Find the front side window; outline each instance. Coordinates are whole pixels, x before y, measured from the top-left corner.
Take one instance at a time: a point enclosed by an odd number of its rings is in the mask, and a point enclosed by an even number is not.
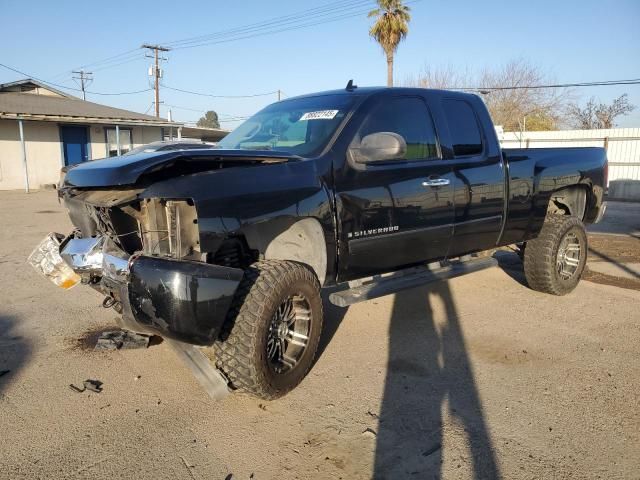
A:
[[[106,133],[107,155],[109,157],[118,156],[116,128],[105,128]],[[119,128],[120,146],[120,155],[124,154],[128,152],[132,149],[132,134],[131,129],[125,128]]]
[[[327,145],[340,124],[356,102],[356,95],[325,95],[287,100],[270,105],[247,120],[218,143],[219,149],[271,150],[285,152],[307,158],[320,154]]]
[[[405,160],[414,160],[434,158],[438,157],[437,137],[431,117],[424,101],[416,97],[397,97],[389,99],[383,99],[371,112],[360,129],[359,134],[360,140],[371,133],[390,132],[402,135],[407,145],[407,151]]]
[[[475,114],[470,104],[462,100],[445,99],[444,102],[444,109],[452,141],[452,146],[456,157],[476,155],[481,154],[483,150],[481,133],[479,127]]]

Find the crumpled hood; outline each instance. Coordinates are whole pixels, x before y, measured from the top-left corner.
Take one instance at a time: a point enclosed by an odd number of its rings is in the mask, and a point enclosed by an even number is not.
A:
[[[183,162],[184,169],[176,168],[176,175],[180,175],[182,170],[186,173],[194,173],[193,168],[197,163],[199,172],[222,167],[225,161],[235,163],[246,161],[248,165],[252,163],[280,163],[299,158],[285,152],[262,150],[231,150],[203,149],[201,150],[182,150],[158,152],[142,152],[138,154],[107,158],[79,164],[68,170],[63,183],[63,187],[105,187],[135,185],[145,174],[157,172],[175,165],[179,161]]]

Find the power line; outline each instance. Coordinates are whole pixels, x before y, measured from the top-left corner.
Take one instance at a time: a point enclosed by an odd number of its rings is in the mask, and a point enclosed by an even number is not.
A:
[[[163,87],[167,89],[190,94],[214,98],[248,98],[264,96],[273,95],[277,94],[277,90],[263,93],[250,94],[244,95],[218,95],[206,93],[187,90],[173,87],[162,84]]]
[[[198,113],[204,113],[207,111],[203,109],[195,109],[187,107],[179,106],[165,103],[166,106],[168,107],[177,109],[182,110],[190,111]]]
[[[168,104],[163,102],[165,106],[175,109],[188,111],[205,114],[209,110],[205,109],[198,109],[187,107],[172,104]],[[219,117],[221,116],[225,119],[244,118],[249,118],[245,115],[231,114],[225,113],[214,110]]]
[[[341,5],[353,3],[353,1],[348,1],[342,0],[296,13],[278,17],[275,17],[255,23],[237,27],[230,29],[212,33],[170,42],[167,42],[167,44],[178,46],[178,45],[192,43],[198,41],[204,41],[213,38],[240,32],[243,32],[257,28],[277,24],[286,20],[298,17],[304,17],[308,15],[329,9],[333,9]],[[370,3],[369,0],[361,0],[355,3]]]
[[[218,120],[220,124],[225,123],[230,123],[245,120],[251,118],[250,116],[245,116],[243,117],[239,117],[228,119],[220,119]],[[188,121],[184,121],[184,123],[191,124],[196,124],[198,120],[186,120]]]
[[[136,47],[138,48],[131,49],[121,53],[99,60],[83,65],[79,68],[86,68],[91,66],[95,66],[104,63],[109,63],[110,61],[114,61],[119,59],[122,57],[132,53],[132,52],[136,52],[143,47]]]
[[[0,66],[31,79],[33,79],[43,83],[47,85],[64,89],[73,91],[82,92],[82,90],[77,88],[70,87],[52,82],[47,81],[14,68],[4,64],[0,63]],[[101,92],[87,91],[85,92],[94,95],[109,96],[128,95],[141,93],[151,91],[151,88],[141,90],[124,92]]]
[[[339,15],[319,21],[309,22],[303,23],[296,25],[278,29],[258,32],[241,36],[236,36],[232,38],[224,38],[217,40],[193,45],[185,46],[175,47],[176,50],[221,44],[240,40],[249,39],[257,37],[301,29],[324,24],[337,21],[360,16],[368,12],[368,9],[348,14],[343,14]],[[407,4],[414,3],[421,0],[415,0],[412,2],[406,2]]]
[[[95,71],[100,71],[108,69],[113,68],[136,61],[144,60],[145,56],[138,54],[134,55],[136,56],[132,56],[117,63],[108,64],[104,66],[103,66],[93,70]]]
[[[228,37],[233,34],[236,38],[228,38],[210,44],[233,41],[262,35],[275,34],[289,29],[285,29],[257,32],[256,30],[263,30],[268,27],[274,27],[299,22],[303,20],[308,24],[299,25],[291,29],[297,29],[343,19],[358,15],[365,12],[357,12],[350,15],[343,15],[320,22],[308,23],[308,20],[341,12],[336,10],[342,7],[342,12],[369,4],[372,0],[342,0],[296,13],[270,19],[264,21],[214,33],[165,43],[165,45],[173,46],[177,49],[190,48],[207,45],[209,43],[199,43],[216,38]],[[93,68],[94,72],[116,67],[143,59],[139,51],[141,47],[122,52],[99,60],[82,65],[78,70],[93,66],[99,68]],[[69,70],[59,74],[55,74],[54,78],[68,75],[73,72]],[[237,36],[250,32],[256,32],[249,36]],[[406,3],[414,3],[422,0],[414,0]]]
[[[167,43],[177,49],[201,46],[212,40],[238,36],[270,29],[281,26],[294,24],[298,22],[330,16],[367,5],[371,6],[371,0],[365,0],[347,1],[344,0],[278,17],[274,17],[263,21],[226,30],[170,42]]]
[[[572,83],[544,85],[515,86],[495,87],[449,87],[450,90],[476,91],[495,90],[537,89],[548,88],[557,88],[580,87],[618,85],[629,85],[640,84],[640,79],[629,79],[625,80],[618,80]],[[162,84],[163,87],[172,90],[195,95],[217,98],[247,98],[280,94],[282,96],[288,96],[282,90],[278,90],[262,93],[242,95],[218,95],[181,89]],[[184,108],[178,106],[177,108]]]
[[[239,121],[248,119],[251,116],[247,116],[243,117],[239,117],[231,119],[225,119],[219,120],[219,123],[227,123]]]
[[[633,85],[640,84],[640,79],[628,79],[626,80],[613,80],[605,81],[583,82],[559,84],[541,85],[535,85],[521,86],[517,85],[513,86],[489,87],[450,87],[451,90],[474,91],[482,93],[489,93],[493,91],[532,89],[560,88],[581,87],[605,86],[614,85]]]
[[[139,53],[140,48],[135,48],[118,54],[107,57],[106,58],[79,66],[73,69],[74,70],[86,69],[88,67],[92,66],[105,65],[93,69],[94,71],[98,71],[118,66],[131,61],[144,58]],[[54,75],[50,78],[55,79],[65,77],[72,73],[72,70],[67,70],[65,71]],[[137,52],[133,55],[130,55],[134,52]]]

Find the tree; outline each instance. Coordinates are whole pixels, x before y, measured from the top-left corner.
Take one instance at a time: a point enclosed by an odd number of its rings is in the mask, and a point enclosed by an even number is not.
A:
[[[500,125],[506,130],[555,130],[563,123],[567,103],[573,94],[570,90],[553,88],[537,88],[537,86],[554,83],[552,79],[536,66],[522,59],[514,59],[501,66],[484,68],[477,75],[467,70],[458,70],[450,66],[438,69],[426,67],[419,75],[408,78],[407,85],[428,88],[455,89],[476,89],[481,93],[495,124]],[[522,88],[513,89],[509,88],[514,86]]]
[[[199,127],[210,128],[220,128],[220,125],[217,113],[211,110],[205,113],[205,115],[198,120],[196,125]]]
[[[463,86],[467,86],[475,82],[472,75],[468,69],[460,70],[450,64],[445,67],[437,68],[432,68],[428,66],[424,67],[421,72],[416,75],[407,76],[403,85],[414,87],[437,89],[450,89],[459,88]]]
[[[393,68],[394,56],[399,44],[407,35],[409,30],[408,25],[410,18],[410,8],[403,4],[401,0],[377,0],[379,8],[371,11],[368,15],[369,18],[375,17],[376,21],[370,29],[369,33],[380,45],[386,55],[387,65],[387,86],[393,87]]]
[[[478,84],[487,92],[483,96],[494,122],[508,130],[553,130],[558,129],[563,120],[563,115],[567,102],[572,94],[571,90],[552,88],[535,88],[538,86],[552,84],[553,80],[537,66],[522,59],[511,60],[498,69],[486,69],[479,75]],[[515,89],[503,88],[512,86],[523,87]]]
[[[625,93],[617,98],[610,104],[600,103],[593,97],[590,98],[583,108],[574,102],[569,105],[567,114],[573,127],[580,129],[605,129],[614,128],[616,118],[626,115],[634,110],[635,106],[629,103],[627,94]]]

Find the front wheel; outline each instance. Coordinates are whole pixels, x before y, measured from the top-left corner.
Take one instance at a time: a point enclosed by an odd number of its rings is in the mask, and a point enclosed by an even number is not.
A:
[[[234,387],[264,399],[272,399],[280,397],[298,385],[310,370],[318,347],[323,321],[323,313],[319,282],[313,272],[305,265],[288,261],[269,260],[255,263],[248,268],[239,287],[220,339],[213,346],[216,365],[227,376]]]
[[[527,241],[524,251],[524,269],[526,278],[530,287],[535,290],[556,295],[564,295],[572,291],[577,285],[585,268],[588,246],[587,237],[583,223],[577,217],[557,215],[549,215],[545,220],[542,230],[537,238]]]

